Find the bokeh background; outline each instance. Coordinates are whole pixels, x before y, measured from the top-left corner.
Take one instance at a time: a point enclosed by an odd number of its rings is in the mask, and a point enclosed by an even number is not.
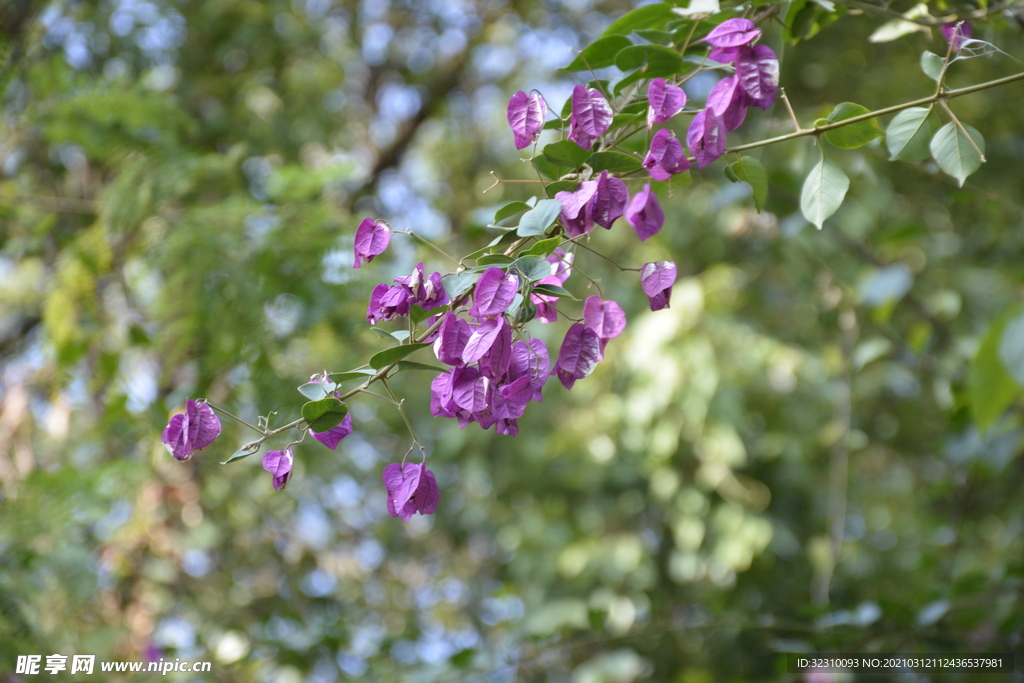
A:
[[[205,396],[246,418],[291,422],[304,399],[294,390],[316,371],[354,368],[384,346],[363,318],[370,289],[438,256],[402,235],[368,267],[351,270],[354,226],[368,214],[465,254],[485,244],[496,204],[536,194],[533,184],[502,184],[483,195],[493,177],[529,179],[504,121],[506,101],[515,90],[540,89],[557,110],[581,77],[557,71],[633,4],[624,0],[104,0],[96,2],[5,0],[0,15],[0,681],[14,683],[17,654],[96,654],[101,659],[183,658],[215,662],[209,681],[339,681],[811,681],[786,671],[779,652],[1018,652],[1024,627],[1024,510],[1020,389],[981,341],[1020,304],[1024,239],[1024,84],[1012,84],[954,100],[952,109],[986,137],[988,163],[961,188],[932,163],[889,162],[883,139],[858,150],[828,152],[853,180],[847,202],[819,233],[798,213],[799,186],[819,154],[810,137],[755,151],[770,173],[770,199],[757,214],[745,185],[726,181],[721,162],[664,192],[667,227],[643,245],[623,222],[591,243],[628,265],[673,258],[681,271],[670,309],[651,314],[636,277],[581,254],[580,266],[624,307],[631,323],[595,373],[569,393],[554,382],[513,439],[430,417],[426,373],[406,373],[397,383],[442,488],[438,514],[402,523],[387,516],[380,470],[403,455],[410,441],[395,410],[371,399],[352,402],[356,432],[333,453],[313,442],[298,447],[295,477],[277,494],[256,458],[218,465],[251,436],[226,419],[219,442],[182,465],[159,444],[160,431],[187,397]],[[786,43],[779,20],[766,22],[764,40],[782,56],[782,84],[804,126],[845,100],[877,108],[932,94],[935,86],[918,68],[921,50],[945,51],[939,31],[925,28],[890,42],[871,43],[867,36],[913,3],[840,2],[835,18],[820,1],[804,42]],[[949,83],[958,87],[1022,71],[1021,2],[930,3],[931,15],[984,14],[974,33],[1003,51],[953,65]],[[792,130],[782,105],[752,115],[731,142],[751,141]],[[1022,680],[1021,674],[905,677],[898,680]],[[686,85],[699,103],[715,79],[701,76]]]

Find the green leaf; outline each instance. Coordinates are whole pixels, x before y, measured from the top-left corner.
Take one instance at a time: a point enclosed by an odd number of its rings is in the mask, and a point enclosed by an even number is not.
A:
[[[545,257],[554,251],[560,245],[562,241],[561,237],[554,237],[539,241],[520,254],[520,256],[538,256]]]
[[[928,51],[924,51],[921,56],[920,61],[921,68],[925,74],[933,80],[938,81],[943,72],[944,59],[938,55]]]
[[[308,399],[313,400],[318,400],[326,397],[336,389],[335,384],[326,384],[318,382],[309,382],[297,388],[299,392]]]
[[[547,231],[557,218],[562,208],[561,202],[554,199],[540,200],[535,208],[524,214],[517,229],[517,234],[522,237],[541,235]]]
[[[582,50],[580,54],[566,67],[561,70],[567,72],[594,70],[614,65],[616,54],[622,49],[631,45],[631,41],[624,35],[611,35],[599,39]]]
[[[970,139],[955,123],[951,122],[944,125],[933,137],[930,145],[931,153],[943,171],[959,180],[961,188],[967,177],[976,171],[984,160],[983,155],[985,148],[984,138],[978,131],[969,125],[963,124],[970,135]]]
[[[410,310],[410,318],[415,325],[430,317],[442,314],[449,309],[449,305],[440,306],[428,311],[418,305],[413,305]]]
[[[668,20],[673,18],[672,8],[667,4],[661,3],[654,3],[630,11],[611,24],[605,31],[602,37],[617,35],[626,35],[638,29],[654,29],[661,28]]]
[[[542,258],[534,256],[528,256],[517,259],[510,267],[510,269],[516,270],[522,274],[528,281],[533,282],[541,279],[551,274],[551,263]]]
[[[896,115],[890,123],[886,132],[886,143],[891,155],[889,160],[920,161],[927,158],[930,154],[929,144],[938,121],[929,108],[912,107],[905,110]]]
[[[560,286],[548,284],[540,284],[533,287],[533,292],[535,293],[564,298],[568,298],[577,301],[579,300],[571,292]]]
[[[874,139],[883,135],[883,131],[875,118],[862,121],[826,131],[825,136],[831,144],[843,149],[852,149],[860,147]],[[866,107],[850,102],[845,102],[836,106],[834,110],[828,115],[828,122],[833,123],[870,113]]]
[[[735,178],[734,182],[739,181],[745,182],[750,185],[753,191],[753,197],[756,210],[761,211],[767,198],[768,192],[768,177],[764,166],[755,158],[748,156],[744,156],[738,161],[726,167],[727,173],[731,172]]]
[[[1024,388],[1024,314],[1020,314],[1008,321],[1002,334],[999,346],[999,358],[1019,385]]]
[[[684,63],[682,55],[675,50],[661,45],[641,44],[624,48],[615,56],[615,64],[620,70],[625,71],[641,67],[645,78],[651,78],[671,76],[682,70]]]
[[[801,195],[801,210],[804,216],[820,230],[823,225],[824,221],[835,213],[841,205],[849,187],[849,180],[845,173],[836,165],[823,157],[810,173],[804,183]]]
[[[621,113],[614,116],[610,125],[609,131],[613,131],[626,126],[643,122],[646,117],[642,114]]]
[[[373,355],[370,359],[369,363],[372,368],[379,370],[400,360],[420,349],[431,345],[428,343],[411,343],[390,348]]]
[[[444,367],[411,361],[402,360],[398,362],[397,369],[401,371],[408,370],[417,370],[448,372],[449,369]]]
[[[338,425],[348,413],[348,406],[337,398],[330,397],[319,400],[308,402],[302,406],[301,413],[302,417],[306,422],[309,429],[316,432],[322,432],[327,431]]]
[[[562,181],[558,181],[550,183],[544,188],[551,198],[558,192],[565,191],[575,191],[579,184],[577,181],[569,180]]]
[[[1013,379],[1000,357],[1000,346],[1012,314],[1002,316],[993,323],[980,345],[970,369],[969,384],[969,394],[972,412],[979,431],[983,433],[994,424],[1006,409],[1010,406],[1020,393],[1020,388]]]
[[[566,140],[544,146],[543,154],[547,159],[553,163],[573,169],[577,169],[591,157],[591,151],[583,148],[573,141]]]
[[[605,151],[594,154],[590,159],[589,164],[596,173],[606,170],[613,174],[626,174],[643,169],[642,161],[631,155],[615,151]]]
[[[466,271],[449,274],[442,277],[442,284],[449,298],[453,301],[471,288],[480,277],[479,272]]]
[[[542,154],[535,156],[533,162],[539,172],[545,176],[552,179],[556,179],[563,175],[563,167],[551,161]]]
[[[260,449],[260,445],[248,448],[243,448],[238,450],[234,453],[226,460],[219,464],[225,465],[247,457],[258,452]]]
[[[369,376],[375,375],[375,371],[371,369],[363,369],[361,370],[357,370],[339,373],[334,373],[329,375],[329,379],[334,383],[339,384],[354,379],[359,379],[364,380]]]
[[[514,260],[513,258],[504,254],[491,254],[480,257],[476,261],[477,266],[491,265],[506,265],[510,263]]]
[[[503,206],[497,210],[494,219],[494,223],[498,223],[517,214],[530,209],[531,207],[527,203],[520,201],[513,201]]]

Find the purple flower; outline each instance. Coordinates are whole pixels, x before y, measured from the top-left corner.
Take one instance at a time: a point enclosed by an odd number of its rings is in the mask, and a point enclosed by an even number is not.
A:
[[[353,426],[351,413],[348,413],[338,425],[325,432],[316,432],[309,430],[310,435],[330,449],[334,451],[342,440],[353,432]]]
[[[434,474],[425,468],[425,464],[404,463],[404,466],[397,463],[391,463],[384,468],[382,477],[387,493],[387,506],[389,514],[393,517],[401,517],[403,521],[408,521],[416,511],[424,515],[435,513],[439,502],[439,490]]]
[[[590,204],[589,209],[593,222],[609,230],[615,220],[623,215],[629,196],[624,182],[618,178],[609,175],[607,169],[598,176],[595,195]]]
[[[420,305],[426,311],[448,304],[449,299],[441,281],[441,276],[439,272],[432,273],[428,278],[424,277],[423,263],[421,261],[416,267],[412,273],[408,276],[394,279],[394,282],[404,286],[409,291],[409,305]]]
[[[640,240],[644,241],[660,231],[664,224],[665,216],[656,196],[649,184],[644,186],[644,189],[633,196],[625,212],[626,219],[634,227]]]
[[[682,144],[669,129],[661,129],[653,137],[649,151],[643,165],[648,169],[652,178],[661,181],[667,180],[674,174],[687,170],[690,166],[689,162],[683,152]]]
[[[600,340],[596,331],[580,323],[575,323],[569,328],[560,348],[558,358],[553,372],[567,389],[572,389],[576,380],[584,378],[592,374],[600,359]]]
[[[268,451],[263,458],[262,463],[264,469],[273,475],[273,486],[275,490],[279,491],[284,489],[291,477],[294,458],[291,449],[281,451]]]
[[[479,364],[482,373],[491,380],[500,381],[507,371],[511,358],[512,336],[512,328],[506,322],[504,318],[500,316],[498,331],[485,355],[480,359]]]
[[[566,235],[571,238],[591,231],[593,227],[592,217],[587,209],[591,201],[595,197],[597,190],[597,180],[584,181],[575,191],[563,191],[556,193],[555,198],[562,203],[562,209],[560,213],[560,219],[565,229]]]
[[[676,264],[672,261],[659,261],[645,264],[641,269],[641,281],[642,289],[649,298],[651,311],[655,311],[669,307],[672,288],[677,276]]]
[[[474,296],[474,304],[469,313],[477,318],[482,318],[499,315],[506,311],[514,299],[519,287],[519,277],[513,273],[507,273],[498,267],[493,267],[484,271],[475,287]]]
[[[356,231],[354,243],[354,268],[360,268],[364,258],[366,263],[371,262],[375,256],[379,255],[385,251],[389,244],[391,232],[387,225],[382,221],[365,218],[359,225]]]
[[[711,31],[703,40],[716,48],[731,48],[743,45],[748,45],[760,36],[761,32],[751,20],[743,18],[734,18],[724,22]]]
[[[560,218],[567,236],[571,238],[590,232],[595,223],[609,230],[616,219],[622,216],[628,197],[628,191],[623,181],[610,175],[605,169],[597,179],[583,182],[574,192],[564,191],[556,193],[555,198],[563,204]]]
[[[371,325],[383,321],[388,321],[394,318],[408,315],[410,308],[410,301],[411,297],[408,288],[401,285],[388,285],[383,283],[376,286],[372,293],[367,312],[367,320]]]
[[[172,416],[162,435],[162,441],[176,460],[183,461],[188,460],[194,452],[210,445],[221,433],[221,423],[208,404],[188,398],[185,413]]]
[[[532,144],[542,130],[547,112],[547,104],[538,92],[529,94],[519,91],[513,95],[508,104],[507,113],[507,119],[515,138],[515,145],[517,149],[522,149]]]
[[[664,78],[656,78],[651,80],[648,90],[648,98],[649,106],[647,120],[647,128],[651,129],[654,124],[667,122],[684,108],[686,101],[686,95],[682,88],[667,83]]]
[[[947,43],[952,43],[953,49],[959,51],[962,47],[965,41],[972,37],[972,26],[966,21],[960,21],[954,24],[943,24],[941,27],[942,34]]]
[[[568,139],[574,141],[581,147],[588,150],[592,147],[595,140],[603,135],[610,127],[613,116],[612,110],[603,96],[600,92],[581,84],[574,87],[572,98],[572,109]]]
[[[557,278],[558,282],[548,284],[564,284],[571,274],[572,266],[574,259],[574,253],[565,253],[561,247],[557,247],[552,253],[547,256],[545,260],[553,264],[552,272],[552,276]]]
[[[624,331],[626,324],[626,318],[624,312],[617,302],[610,300],[602,300],[600,296],[591,296],[586,299],[583,311],[585,327],[595,331],[599,337],[601,355],[598,359],[603,359],[603,352],[606,345],[609,340],[618,336]]]
[[[737,79],[746,96],[747,102],[766,110],[774,103],[779,81],[779,62],[777,56],[769,47],[762,45],[756,45],[751,48],[747,48],[740,51],[735,64]]]
[[[704,168],[724,154],[726,146],[726,128],[720,117],[712,110],[708,108],[696,115],[690,125],[687,137],[687,143],[697,162],[698,168]]]
[[[707,108],[712,110],[714,114],[720,118],[727,132],[737,129],[743,122],[747,109],[747,98],[736,76],[729,76],[719,81],[712,89],[707,98]]]
[[[449,365],[460,366],[464,364],[462,358],[463,352],[471,334],[470,327],[467,321],[458,317],[453,313],[449,311],[444,314],[441,325],[438,330],[438,336],[434,343],[434,350],[438,360]]]
[[[535,401],[542,402],[542,389],[549,375],[550,367],[549,351],[543,341],[537,338],[531,338],[528,342],[522,339],[513,343],[509,367],[507,371],[508,386],[524,378],[529,380],[527,385]],[[501,392],[503,396],[507,393],[515,393],[516,389]],[[513,400],[511,396],[506,396],[509,400]]]
[[[483,321],[480,325],[471,326],[471,334],[463,350],[462,359],[465,364],[477,363],[491,349],[502,330],[508,327],[503,316]]]
[[[557,296],[550,295],[534,292],[532,292],[530,296],[531,301],[536,305],[537,309],[536,319],[543,323],[550,323],[557,321],[557,311],[554,306],[558,298]],[[553,285],[560,286],[564,283],[555,274],[541,279],[535,284],[540,285]]]

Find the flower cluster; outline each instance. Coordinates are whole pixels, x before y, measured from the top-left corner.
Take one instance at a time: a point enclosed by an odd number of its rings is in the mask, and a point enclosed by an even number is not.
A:
[[[424,277],[423,263],[419,263],[409,276],[397,278],[392,282],[398,283],[390,286],[383,283],[376,286],[372,293],[367,313],[367,321],[371,324],[409,315],[412,306],[417,305],[428,311],[449,304],[449,298],[441,282],[440,272],[434,272],[428,277]]]
[[[703,40],[713,46],[708,58],[724,64],[734,63],[735,74],[719,81],[708,95],[706,108],[695,116],[688,130],[687,143],[699,167],[704,168],[723,155],[726,147],[726,133],[736,129],[743,123],[748,106],[756,106],[767,111],[775,100],[779,79],[779,62],[774,52],[766,46],[753,43],[762,35],[750,19],[736,18],[724,22],[711,31]]]

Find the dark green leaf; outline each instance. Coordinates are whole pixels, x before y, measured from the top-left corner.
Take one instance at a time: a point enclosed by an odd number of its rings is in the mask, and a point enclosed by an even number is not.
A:
[[[569,298],[578,302],[579,299],[574,296],[571,292],[560,286],[548,284],[540,284],[533,287],[533,292],[540,294],[565,298]]]
[[[376,370],[379,370],[400,360],[420,349],[431,345],[428,343],[411,343],[390,348],[373,355],[369,362],[370,366]]]
[[[477,266],[506,265],[510,263],[514,260],[512,257],[502,254],[491,254],[480,257],[476,261]]]
[[[564,181],[558,181],[550,183],[544,188],[551,198],[558,192],[565,191],[574,191],[579,185],[578,181],[566,180]]]
[[[626,174],[638,171],[643,168],[642,161],[631,155],[615,151],[605,151],[594,154],[591,158],[589,164],[596,173],[606,170],[613,174]]]
[[[643,44],[645,45],[634,45],[623,49],[616,55],[615,64],[621,70],[626,71],[636,68],[641,68],[645,78],[650,78],[672,76],[683,69],[684,64],[682,55],[673,49],[659,45]]]
[[[354,379],[359,379],[364,380],[369,376],[375,375],[375,371],[371,369],[363,369],[361,370],[357,370],[339,373],[334,373],[329,375],[329,379],[334,383],[339,384]]]
[[[562,208],[561,202],[553,199],[540,200],[536,207],[524,214],[517,229],[518,235],[522,237],[541,235],[547,231],[557,218]]]
[[[340,424],[348,412],[348,406],[337,398],[329,397],[320,400],[308,402],[302,406],[301,414],[309,429],[316,432],[325,432]]]
[[[644,114],[616,114],[613,118],[608,131],[613,131],[626,126],[644,122],[645,118]]]
[[[838,128],[826,131],[825,136],[831,144],[843,149],[852,149],[860,147],[884,134],[875,118],[872,118]],[[836,106],[827,119],[830,124],[836,122],[870,113],[868,109],[861,105],[850,102],[845,102]]]
[[[449,309],[448,305],[441,306],[428,311],[417,305],[411,306],[410,317],[414,324],[418,324],[428,318],[442,314]]]
[[[574,142],[569,140],[564,140],[559,142],[553,143],[545,146],[543,150],[543,154],[547,159],[553,163],[573,169],[577,169],[589,159],[591,155],[591,151],[583,148]]]
[[[638,29],[655,29],[663,27],[667,21],[673,18],[672,8],[668,4],[660,3],[656,3],[644,6],[628,12],[610,25],[605,31],[603,36],[620,35],[626,35]]]
[[[764,166],[755,158],[748,156],[744,156],[738,161],[726,167],[727,173],[732,173],[736,181],[747,182],[752,188],[755,207],[759,213],[763,207],[768,195],[768,177]]]
[[[397,369],[402,371],[407,370],[417,370],[448,372],[449,369],[444,367],[411,361],[402,360],[398,362]]]
[[[258,452],[260,449],[260,444],[250,448],[243,448],[238,450],[234,453],[226,460],[219,464],[225,465],[247,457]]]
[[[535,156],[533,162],[539,172],[545,176],[552,179],[556,179],[570,170],[551,161],[542,154]]]
[[[517,214],[530,209],[531,207],[523,201],[513,201],[503,206],[497,210],[494,219],[494,223],[498,223]]]
[[[631,41],[624,35],[612,35],[599,39],[585,48],[570,64],[562,70],[566,72],[584,71],[603,68],[613,65],[615,60],[615,55],[623,48],[631,45]]]
[[[520,254],[520,256],[538,256],[545,257],[551,253],[560,245],[562,241],[561,237],[555,237],[539,241]]]

